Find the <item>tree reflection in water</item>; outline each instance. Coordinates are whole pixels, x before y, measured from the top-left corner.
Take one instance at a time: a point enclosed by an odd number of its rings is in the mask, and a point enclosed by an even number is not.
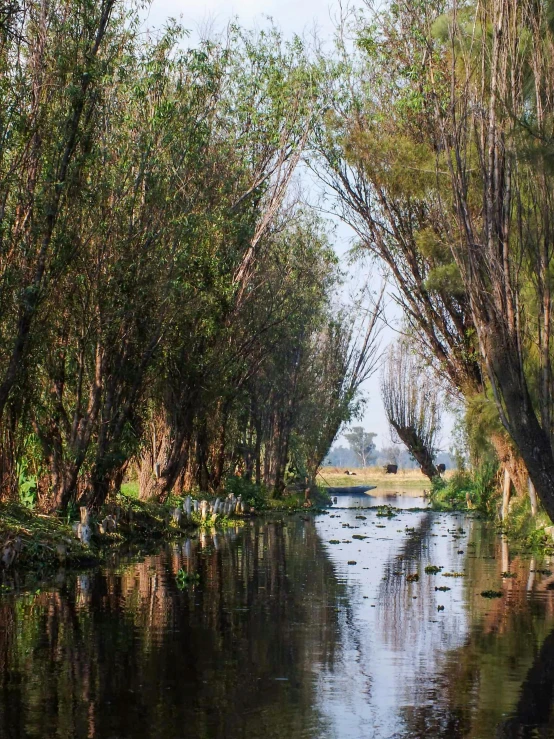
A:
[[[336,605],[343,594],[315,532],[313,522],[297,518],[286,525],[274,522],[189,541],[143,561],[68,579],[57,589],[17,599],[5,599],[1,606],[0,737],[265,737],[312,737],[324,734],[321,716],[316,712],[314,694],[319,668],[333,669],[338,631]],[[200,573],[200,584],[179,590],[175,576],[179,568]]]
[[[318,519],[297,515],[216,534],[205,534],[134,563],[125,558],[98,572],[60,578],[57,586],[34,595],[0,598],[0,737],[67,737],[99,739],[169,737],[275,739],[429,739],[554,737],[552,713],[554,670],[554,579],[527,557],[511,557],[507,543],[497,536],[493,526],[469,518],[422,511],[378,518],[374,512],[351,510]],[[427,563],[465,572],[463,579],[424,573]],[[502,588],[503,598],[486,601],[479,593],[491,588]],[[199,582],[176,576],[181,569],[200,578]],[[407,573],[420,572],[419,582],[407,582]],[[439,583],[452,589],[436,591]],[[514,577],[500,577],[508,569]],[[326,543],[341,538],[339,546]]]

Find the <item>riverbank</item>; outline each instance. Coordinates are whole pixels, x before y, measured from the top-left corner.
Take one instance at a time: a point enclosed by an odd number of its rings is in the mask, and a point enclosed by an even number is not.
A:
[[[322,487],[371,485],[396,491],[419,491],[430,490],[431,484],[428,478],[418,470],[400,470],[395,474],[385,474],[383,467],[377,467],[357,468],[349,470],[350,474],[346,475],[346,468],[330,467],[323,467],[318,476],[318,482]],[[446,478],[450,476],[450,471],[446,472]]]
[[[14,579],[36,581],[47,578],[61,568],[80,569],[103,563],[114,551],[123,550],[137,554],[149,552],[162,542],[193,536],[202,529],[219,530],[240,525],[247,519],[262,513],[310,511],[322,510],[328,503],[328,495],[316,492],[312,497],[310,504],[306,505],[303,494],[295,494],[279,499],[273,499],[260,495],[255,499],[244,501],[239,497],[223,498],[204,496],[171,499],[164,504],[140,501],[127,491],[105,505],[97,515],[85,513],[87,530],[84,537],[79,525],[77,509],[65,517],[44,514],[13,502],[0,504],[0,588],[10,590]]]

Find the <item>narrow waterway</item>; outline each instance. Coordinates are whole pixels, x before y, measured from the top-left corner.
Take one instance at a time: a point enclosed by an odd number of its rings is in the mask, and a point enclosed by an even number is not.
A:
[[[296,514],[251,522],[223,534],[203,535],[136,562],[123,558],[107,567],[77,576],[60,573],[55,583],[31,594],[0,595],[0,737],[126,738],[330,739],[460,737],[554,737],[554,578],[547,563],[512,555],[491,524],[468,515],[431,513],[422,498],[340,498],[327,515]],[[503,597],[483,598],[486,590],[501,593]],[[441,568],[433,575],[425,567]]]

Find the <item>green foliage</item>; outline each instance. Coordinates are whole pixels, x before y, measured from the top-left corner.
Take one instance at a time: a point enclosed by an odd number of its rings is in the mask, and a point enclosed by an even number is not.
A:
[[[544,530],[552,524],[543,510],[539,509],[535,517],[531,516],[531,507],[529,497],[526,495],[513,498],[510,504],[508,519],[502,523],[502,529],[509,538],[515,549],[521,548],[527,551],[544,552],[545,548],[552,545],[552,537]]]
[[[199,573],[188,573],[182,568],[178,570],[176,577],[176,583],[179,590],[183,590],[200,582],[200,577]]]
[[[436,508],[448,510],[453,508],[466,509],[470,507],[491,515],[495,515],[498,504],[499,495],[498,474],[498,463],[486,463],[473,471],[463,470],[458,470],[447,480],[436,478],[432,481],[431,502]]]
[[[17,463],[16,471],[17,475],[19,499],[20,501],[26,508],[33,509],[37,500],[38,490],[38,480],[36,475],[29,474],[27,460],[23,459]]]
[[[267,489],[262,485],[257,485],[253,482],[243,477],[231,476],[225,480],[225,494],[233,494],[236,498],[240,495],[248,507],[254,507],[257,511],[262,510],[267,506],[267,502],[269,495]]]
[[[352,368],[360,365],[352,348],[353,319],[332,306],[340,274],[325,222],[297,198],[288,196],[288,188],[314,118],[322,77],[298,36],[287,42],[273,25],[251,32],[232,24],[225,39],[202,40],[190,49],[181,25],[171,20],[159,35],[142,34],[141,8],[114,3],[52,2],[45,6],[32,0],[24,13],[14,16],[15,28],[3,37],[0,65],[0,129],[5,133],[0,154],[0,245],[0,410],[15,441],[2,450],[9,456],[10,484],[18,477],[20,498],[31,507],[40,488],[44,506],[69,512],[82,492],[97,510],[134,466],[136,485],[124,484],[125,494],[168,502],[175,487],[216,492],[232,474],[256,456],[264,487],[242,490],[246,503],[263,506],[267,489],[283,492],[285,466],[291,462],[311,479],[339,428],[358,408],[356,393],[362,377],[352,379]]]

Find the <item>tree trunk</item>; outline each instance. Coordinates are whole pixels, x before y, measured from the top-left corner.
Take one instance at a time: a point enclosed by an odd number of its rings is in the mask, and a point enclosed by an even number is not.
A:
[[[526,383],[521,373],[517,358],[506,342],[500,342],[498,338],[502,328],[494,327],[486,332],[481,328],[480,334],[484,355],[488,360],[488,367],[491,380],[503,402],[497,401],[502,419],[526,466],[537,495],[550,518],[554,521],[554,458],[548,434],[540,425],[533,407]],[[491,337],[497,338],[495,342]]]
[[[503,493],[501,514],[501,518],[504,522],[507,518],[509,510],[509,506],[511,483],[511,479],[509,471],[507,467],[504,467],[504,472]]]
[[[434,463],[431,450],[424,448],[413,428],[408,428],[402,427],[393,423],[394,428],[402,442],[405,444],[411,454],[419,464],[423,473],[431,480],[439,475],[438,471]]]

